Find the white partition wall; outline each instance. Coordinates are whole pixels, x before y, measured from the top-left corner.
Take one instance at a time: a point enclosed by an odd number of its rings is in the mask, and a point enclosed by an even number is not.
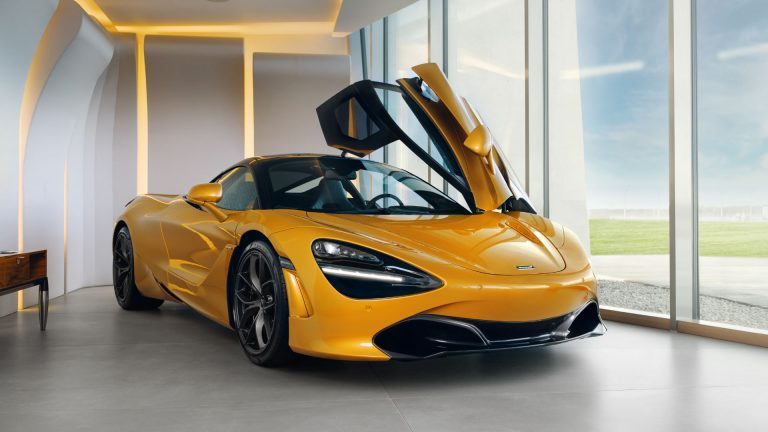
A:
[[[81,14],[77,33],[52,70],[40,95],[30,127],[26,148],[24,178],[24,245],[27,250],[48,249],[48,267],[51,297],[65,293],[65,265],[68,235],[72,235],[75,242],[81,244],[83,231],[74,226],[72,232],[67,228],[68,204],[73,202],[82,208],[91,197],[83,197],[83,162],[87,120],[93,95],[100,77],[111,61],[113,51],[111,40],[91,21]],[[25,296],[25,305],[34,304],[37,296]],[[72,249],[77,256],[82,253],[78,246]],[[69,189],[68,184],[75,186]]]
[[[17,228],[18,220],[18,179],[19,121],[21,102],[29,68],[39,41],[57,4],[53,1],[4,0],[0,5],[0,56],[3,60],[0,65],[0,139],[0,182],[3,186],[0,190],[0,200],[3,204],[0,209],[0,249],[16,249],[18,244]],[[0,317],[16,310],[17,305],[16,296],[2,296],[0,300]]]
[[[148,184],[150,193],[164,193],[183,194],[194,184],[208,181],[225,168],[243,158],[243,39],[214,39],[147,36],[145,42],[145,55],[147,84],[148,136]]]
[[[316,107],[347,85],[350,79],[350,57],[345,55],[272,54],[256,53],[253,57],[254,117],[255,155],[303,152],[314,153],[326,153],[333,150],[326,146],[315,111]]]

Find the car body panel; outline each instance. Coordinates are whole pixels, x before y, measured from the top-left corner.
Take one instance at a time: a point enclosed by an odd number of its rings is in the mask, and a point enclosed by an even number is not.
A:
[[[391,242],[438,257],[448,263],[481,273],[514,276],[529,274],[553,273],[563,270],[565,264],[557,249],[542,235],[517,219],[506,214],[492,212],[472,215],[424,216],[392,215],[388,216],[370,215],[345,215],[308,212],[309,219],[338,228],[345,226],[347,230],[384,241]]]
[[[377,198],[366,198],[364,210],[378,210],[372,213],[335,212],[324,209],[268,208],[273,196],[263,199],[271,180],[258,181],[274,160],[294,158],[344,158],[318,155],[281,155],[249,158],[233,166],[249,168],[257,199],[239,211],[226,210],[208,202],[201,206],[182,195],[147,194],[131,201],[117,221],[115,232],[127,225],[134,245],[134,277],[139,292],[148,297],[184,303],[216,322],[231,328],[230,309],[232,270],[242,250],[256,239],[267,242],[280,258],[288,303],[288,344],[297,353],[338,359],[373,360],[413,357],[406,346],[400,352],[376,346],[377,336],[397,334],[400,329],[440,327],[455,336],[464,331],[481,341],[429,339],[433,349],[428,356],[457,351],[487,350],[565,342],[570,332],[561,325],[581,326],[573,339],[603,334],[604,330],[597,306],[597,283],[586,252],[573,232],[554,222],[535,214],[504,155],[469,103],[454,92],[437,66],[428,64],[413,68],[419,77],[398,80],[398,86],[361,81],[348,87],[317,108],[322,128],[329,145],[361,156],[399,139],[464,196],[468,211],[446,197],[457,208],[445,214],[396,214],[372,205]],[[369,298],[346,296],[329,281],[311,247],[318,239],[350,245],[393,259],[400,267],[426,273],[435,284],[422,291],[391,296],[368,290]],[[398,91],[443,153],[441,164],[407,136],[390,117],[377,92],[384,89]],[[482,332],[501,328],[516,332],[521,328],[545,329],[538,335],[494,341]],[[362,291],[371,286],[354,280],[351,288]],[[579,325],[583,311],[591,312],[592,318]],[[333,177],[322,171],[317,184]],[[389,176],[395,168],[379,165]],[[283,191],[300,183],[290,180]],[[441,192],[429,186],[435,196]]]
[[[565,314],[596,298],[596,287],[593,273],[586,260],[577,268],[568,267],[559,273],[515,277],[483,274],[456,266],[430,255],[395,244],[388,244],[335,228],[316,227],[285,230],[273,236],[273,244],[283,250],[291,250],[290,258],[309,299],[314,313],[306,318],[292,317],[290,323],[290,345],[295,351],[316,356],[343,358],[388,359],[372,343],[372,339],[380,330],[412,316],[426,313],[454,317],[513,322],[521,322],[551,318]],[[446,282],[443,287],[427,293],[387,299],[357,300],[343,296],[330,285],[318,267],[307,244],[317,237],[328,238],[365,245],[401,259],[420,268],[427,268],[435,276]]]
[[[346,221],[336,221],[298,210],[257,210],[233,213],[217,228],[206,228],[206,223],[217,224],[200,211],[201,222],[188,232],[161,228],[165,218],[189,217],[190,212],[177,204],[187,205],[183,198],[141,197],[130,204],[120,222],[128,224],[135,244],[138,289],[146,296],[185,303],[204,315],[225,326],[230,326],[227,303],[227,276],[235,248],[248,233],[259,233],[265,236],[280,256],[289,259],[295,270],[284,269],[289,299],[289,344],[294,351],[310,355],[342,359],[386,360],[391,358],[371,342],[379,331],[412,316],[426,314],[460,318],[515,322],[535,321],[563,315],[597,298],[595,279],[586,256],[574,235],[558,225],[538,216],[525,213],[493,213],[464,216],[432,217],[415,222],[419,228],[408,229],[404,220],[391,217],[345,216]],[[358,300],[343,296],[329,283],[318,266],[309,246],[317,238],[334,239],[364,246],[398,258],[416,267],[426,269],[445,283],[443,287],[426,293],[394,298]],[[542,274],[496,275],[474,269],[469,264],[457,265],[460,260],[471,260],[475,253],[468,247],[460,257],[434,247],[425,251],[421,246],[443,236],[447,238],[445,247],[458,244],[454,238],[481,234],[460,230],[458,225],[485,225],[491,221],[504,220],[513,227],[516,223],[535,233],[536,237],[557,250],[565,267],[554,272]],[[193,242],[200,250],[179,247],[174,259],[184,263],[176,264],[165,250],[173,248],[181,242]],[[210,266],[208,274],[203,277],[198,266]],[[185,266],[194,268],[194,280],[189,276]],[[376,228],[360,230],[362,224]],[[418,231],[430,233],[420,239]],[[390,239],[385,237],[388,231],[394,232]],[[403,224],[403,229],[392,228]]]

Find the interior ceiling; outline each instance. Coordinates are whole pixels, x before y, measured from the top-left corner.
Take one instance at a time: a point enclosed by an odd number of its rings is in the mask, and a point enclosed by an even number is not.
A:
[[[343,36],[415,2],[414,0],[202,0],[74,0],[107,28],[117,32],[171,34],[175,33],[196,34],[327,34]]]
[[[159,25],[210,25],[256,23],[301,22],[335,22],[341,0],[171,0],[95,0],[98,5],[116,26]]]

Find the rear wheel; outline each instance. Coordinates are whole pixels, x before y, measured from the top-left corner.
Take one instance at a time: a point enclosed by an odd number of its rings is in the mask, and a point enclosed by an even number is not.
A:
[[[253,363],[263,366],[278,366],[291,359],[292,353],[288,345],[288,304],[283,276],[277,255],[268,244],[262,241],[256,241],[246,246],[239,258],[233,274],[234,279],[231,306],[233,325],[245,354]]]
[[[145,297],[139,292],[136,286],[134,276],[134,264],[132,243],[128,227],[124,226],[118,231],[113,244],[113,282],[115,294],[118,303],[123,309],[130,310],[141,310],[158,308],[164,302],[162,300]]]

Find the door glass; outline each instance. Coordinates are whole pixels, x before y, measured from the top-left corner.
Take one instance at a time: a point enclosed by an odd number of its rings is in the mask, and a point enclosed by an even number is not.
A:
[[[226,173],[218,179],[217,183],[222,184],[222,198],[217,204],[218,207],[229,210],[238,211],[249,210],[254,208],[257,197],[255,182],[250,169],[243,167],[238,167]]]

